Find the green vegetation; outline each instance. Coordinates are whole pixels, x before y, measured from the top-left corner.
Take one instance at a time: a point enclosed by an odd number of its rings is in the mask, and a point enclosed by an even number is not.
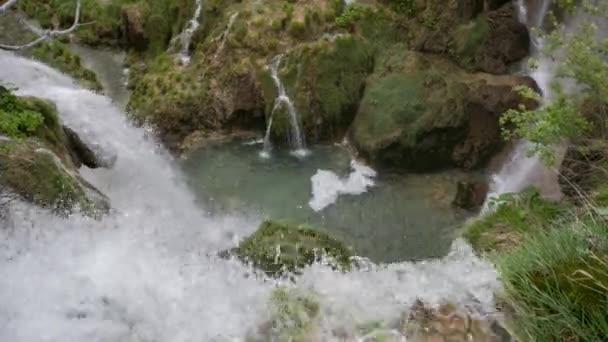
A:
[[[82,82],[85,87],[98,91],[101,90],[101,86],[97,79],[96,74],[91,70],[84,67],[81,62],[80,57],[72,53],[68,46],[58,41],[49,41],[36,46],[32,51],[33,56],[37,59],[65,73]]]
[[[0,85],[0,134],[7,136],[9,140],[0,140],[0,187],[8,189],[20,197],[37,205],[51,209],[60,214],[66,214],[75,207],[94,217],[108,210],[108,205],[103,195],[89,196],[96,191],[77,175],[67,143],[65,134],[59,120],[54,105],[46,101],[31,97],[17,97],[9,90]]]
[[[94,45],[133,47],[127,45],[128,41],[129,25],[125,10],[129,5],[138,4],[142,11],[137,18],[142,20],[143,35],[147,43],[144,50],[149,48],[149,53],[155,55],[166,49],[170,39],[183,29],[184,25],[191,15],[194,1],[190,0],[111,0],[107,1],[91,0],[83,0],[82,4],[81,23],[88,23],[75,31],[76,38],[79,42],[89,45]],[[20,0],[19,8],[38,21],[44,28],[66,28],[73,24],[76,0]]]
[[[276,275],[286,272],[294,272],[324,258],[339,269],[348,270],[350,266],[351,249],[339,241],[320,231],[311,227],[294,225],[286,222],[278,221],[264,221],[254,234],[241,241],[235,252],[241,258],[251,262],[257,267],[272,275]]]
[[[608,105],[606,98],[608,91],[608,41],[598,39],[597,29],[592,20],[582,24],[572,33],[560,27],[546,34],[542,34],[548,43],[544,53],[550,58],[562,60],[556,73],[556,78],[548,90],[553,94],[548,101],[535,110],[517,109],[508,111],[502,119],[505,136],[509,138],[524,138],[533,143],[534,147],[531,153],[538,153],[548,165],[554,162],[552,149],[555,144],[565,140],[585,144],[589,138],[599,138],[603,140],[608,137],[607,123]],[[584,2],[583,8],[592,17],[600,17],[606,13],[606,9]],[[526,97],[537,100],[542,98],[531,89],[523,87],[517,90]],[[567,93],[564,89],[563,82],[573,82],[578,85],[581,91],[576,93]],[[573,11],[575,5],[569,1],[561,1],[559,4],[569,11]],[[530,63],[532,68],[538,67],[533,59]]]
[[[375,11],[373,7],[366,5],[354,4],[349,6],[342,12],[340,16],[336,17],[335,22],[340,27],[346,28],[351,27],[358,21],[366,17],[373,15]]]
[[[303,342],[308,341],[317,321],[319,320],[320,306],[314,294],[295,289],[290,289],[283,287],[279,287],[273,291],[271,300],[272,306],[271,331],[271,337],[279,341]]]
[[[533,230],[545,230],[563,218],[567,211],[562,204],[542,199],[537,190],[533,188],[529,188],[518,194],[507,193],[491,200],[490,205],[490,213],[475,220],[467,225],[464,236],[473,246],[478,251],[488,252],[497,251],[504,251],[518,246],[526,235]]]
[[[19,101],[17,97],[4,87],[0,86],[0,132],[12,138],[16,138],[28,136],[33,134],[43,122],[43,116],[38,112],[32,110]]]
[[[608,222],[603,218],[569,220],[556,224],[547,231],[534,226],[518,248],[509,253],[499,255],[495,261],[505,286],[504,299],[513,311],[514,325],[513,330],[521,340],[538,341],[603,341],[608,334],[608,249]]]

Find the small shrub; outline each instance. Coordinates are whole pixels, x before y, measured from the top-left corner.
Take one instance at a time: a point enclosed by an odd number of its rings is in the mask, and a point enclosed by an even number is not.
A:
[[[352,26],[358,21],[366,17],[373,15],[374,11],[372,7],[363,5],[354,4],[354,5],[349,6],[344,10],[340,16],[335,19],[336,25],[343,28],[347,28]]]

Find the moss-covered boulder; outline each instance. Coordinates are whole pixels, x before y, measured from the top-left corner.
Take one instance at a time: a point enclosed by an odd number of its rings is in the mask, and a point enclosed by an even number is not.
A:
[[[233,251],[238,257],[251,263],[256,267],[272,275],[278,275],[284,272],[294,272],[326,257],[335,267],[345,270],[350,268],[351,249],[346,245],[323,232],[310,227],[279,221],[270,220],[262,223],[255,233],[241,241],[238,247]]]
[[[76,170],[67,168],[56,155],[45,147],[39,140],[30,138],[13,141],[0,141],[0,187],[13,193],[28,201],[43,207],[51,209],[60,214],[69,213],[72,209],[77,208],[86,214],[96,217],[110,210],[107,198],[76,174]]]
[[[362,94],[366,78],[373,69],[373,49],[369,42],[349,34],[345,34],[298,46],[282,59],[278,75],[285,87],[288,95],[294,103],[303,127],[309,141],[331,140],[343,137],[354,117]],[[267,113],[271,114],[277,95],[277,88],[270,75],[265,75],[262,82]],[[273,118],[274,135],[280,137],[279,141],[287,141],[286,137],[289,129],[289,119],[286,113],[278,112]]]
[[[75,151],[60,123],[54,104],[32,97],[16,97],[8,90],[0,86],[0,147],[0,191],[16,194],[23,199],[63,214],[69,213],[76,206],[85,213],[95,217],[109,210],[108,199],[78,175],[76,158],[81,158],[82,149]]]
[[[487,160],[502,144],[499,122],[499,115],[508,109],[517,107],[522,100],[512,87],[523,84],[535,87],[534,81],[528,77],[517,75],[501,76],[479,73],[469,73],[443,58],[408,51],[403,47],[397,46],[384,54],[376,64],[374,73],[367,81],[367,86],[351,131],[352,141],[365,158],[378,165],[418,171],[430,171],[448,167],[476,168],[483,165]]]

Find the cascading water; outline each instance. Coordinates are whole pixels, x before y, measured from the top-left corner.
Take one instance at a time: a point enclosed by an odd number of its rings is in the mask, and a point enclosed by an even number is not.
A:
[[[270,66],[271,76],[277,89],[277,96],[274,102],[274,106],[269,118],[266,133],[264,140],[264,149],[260,155],[268,157],[272,148],[270,137],[273,121],[277,112],[283,108],[285,108],[289,118],[290,127],[289,142],[293,150],[293,154],[299,157],[305,157],[308,153],[306,148],[305,139],[301,132],[299,117],[295,106],[287,94],[284,86],[278,74],[280,66],[282,61],[283,55],[279,55],[273,59],[272,63]]]
[[[121,112],[105,97],[81,88],[69,78],[37,62],[0,51],[0,82],[16,86],[20,95],[38,96],[55,102],[64,123],[90,142],[94,142],[118,155],[112,169],[80,169],[82,176],[109,197],[113,211],[99,221],[75,214],[66,219],[57,217],[46,211],[18,201],[2,202],[0,238],[0,341],[23,342],[106,342],[140,342],[241,341],[270,315],[268,298],[279,281],[252,275],[251,269],[234,260],[216,258],[217,252],[234,246],[238,238],[253,231],[259,222],[259,218],[240,215],[211,216],[198,204],[182,180],[169,155],[142,129],[132,127]],[[436,303],[443,299],[464,303],[470,302],[472,296],[487,310],[492,309],[492,293],[499,287],[494,268],[474,256],[469,247],[457,241],[449,255],[442,259],[413,263],[404,262],[341,273],[319,264],[305,270],[293,286],[315,291],[319,297],[323,319],[319,323],[320,341],[336,341],[333,331],[346,331],[357,336],[357,323],[396,319],[418,297],[430,303]]]
[[[237,11],[230,16],[228,24],[225,30],[220,36],[221,41],[214,58],[217,59],[223,50],[227,39],[231,29],[234,24],[235,21],[239,14]]]
[[[199,21],[202,9],[202,0],[195,0],[195,8],[193,16],[187,23],[185,28],[181,33],[179,38],[181,43],[180,59],[183,64],[189,64],[190,60],[190,50],[191,40],[194,33],[200,25]]]
[[[562,196],[558,181],[559,175],[558,170],[547,166],[535,155],[530,156],[529,152],[533,146],[527,141],[518,141],[515,146],[509,158],[502,167],[500,171],[492,177],[491,189],[488,195],[488,199],[494,198],[503,193],[516,193],[529,186],[536,186],[542,195],[547,198],[558,199]],[[543,55],[542,51],[545,43],[543,37],[537,35],[532,32],[532,47],[533,55],[538,61],[538,66],[534,68],[527,68],[528,74],[535,80],[541,91],[545,101],[551,101],[552,95],[550,85],[554,78],[556,65],[554,61]],[[518,0],[519,18],[530,28],[542,29],[546,17],[551,5],[551,0],[532,1],[528,0]],[[554,146],[556,158],[555,164],[558,168],[565,153],[565,146]]]

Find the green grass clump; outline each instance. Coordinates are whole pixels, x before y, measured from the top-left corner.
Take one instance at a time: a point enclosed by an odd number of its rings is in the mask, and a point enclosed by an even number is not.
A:
[[[350,265],[351,249],[341,242],[318,230],[309,227],[295,225],[280,221],[269,220],[262,223],[256,232],[241,242],[235,252],[240,257],[251,262],[257,267],[272,275],[276,275],[286,272],[294,272],[315,262],[323,257],[328,257],[335,261],[335,266],[344,269],[349,269]]]
[[[479,218],[467,225],[464,236],[478,252],[499,251],[509,249],[514,247],[523,240],[524,236],[532,231],[546,229],[568,212],[562,204],[543,199],[535,188],[529,188],[518,194],[504,194],[491,201],[491,212]]]
[[[513,331],[521,341],[584,341],[595,342],[605,341],[608,334],[608,222],[599,219],[589,220],[574,219],[553,225],[549,230],[536,229],[526,237],[518,248],[508,253],[500,254],[495,260],[504,285],[504,292],[501,297],[512,310],[513,324]]]
[[[82,82],[88,88],[99,91],[102,87],[98,81],[95,72],[84,67],[79,56],[71,52],[68,46],[58,41],[51,41],[41,44],[34,48],[32,52],[34,57],[43,62],[48,64],[57,69],[69,75]]]

